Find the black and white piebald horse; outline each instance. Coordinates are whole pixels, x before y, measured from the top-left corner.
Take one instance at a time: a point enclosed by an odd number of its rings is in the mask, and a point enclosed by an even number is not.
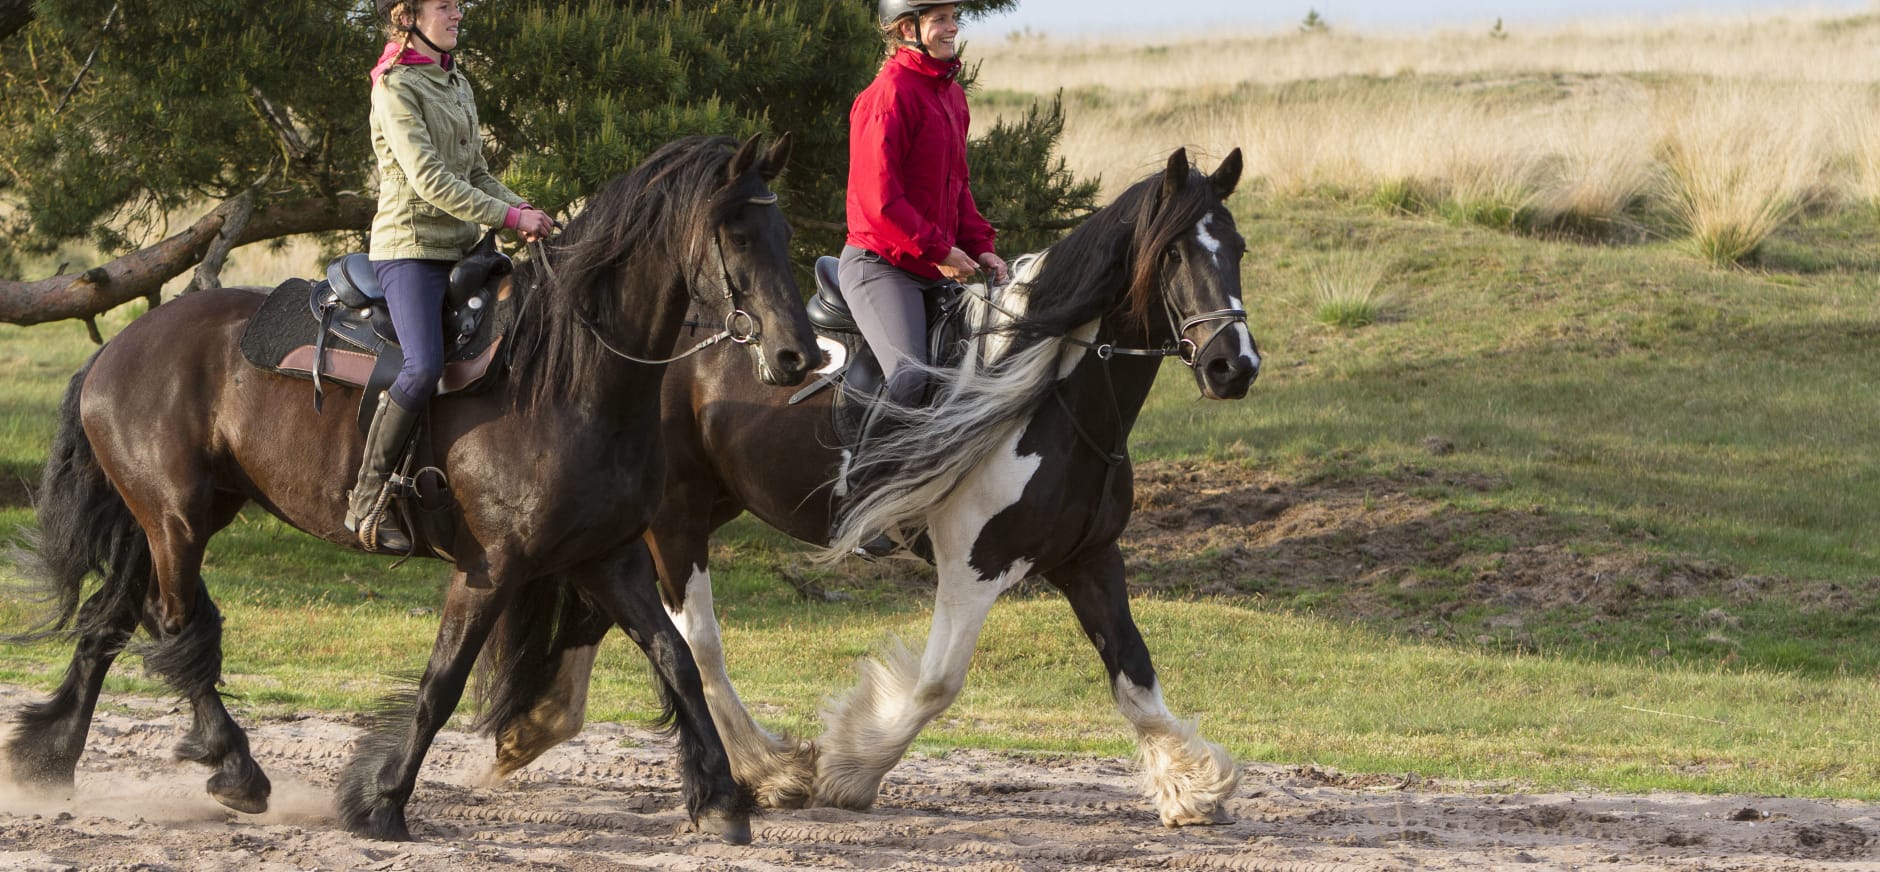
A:
[[[989,608],[999,594],[1030,575],[1041,575],[1063,592],[1108,671],[1116,706],[1136,731],[1148,794],[1168,826],[1222,821],[1240,772],[1230,755],[1168,709],[1147,648],[1131,615],[1119,539],[1132,510],[1132,475],[1126,440],[1166,356],[1179,356],[1209,399],[1244,397],[1261,366],[1241,300],[1240,264],[1245,245],[1225,204],[1243,168],[1238,149],[1210,176],[1191,168],[1184,150],[1172,154],[1163,172],[1141,180],[1048,251],[1016,261],[1014,282],[996,298],[968,297],[974,339],[961,368],[933,371],[937,398],[903,428],[852,456],[837,445],[828,391],[797,405],[741,368],[719,364],[713,351],[676,366],[664,384],[663,421],[668,472],[663,502],[647,533],[667,604],[700,665],[713,718],[725,740],[736,775],[767,805],[867,808],[918,732],[957,698]],[[874,530],[927,533],[939,576],[931,633],[920,655],[897,644],[865,663],[860,684],[824,709],[825,732],[811,742],[771,733],[751,719],[726,674],[707,563],[710,532],[746,511],[806,543],[829,543],[829,554],[845,554]],[[516,601],[485,654],[506,667],[486,695],[484,725],[498,740],[497,775],[514,771],[580,727],[594,651],[607,623],[575,597]],[[831,510],[841,478],[885,461],[899,471],[848,508],[834,530]]]

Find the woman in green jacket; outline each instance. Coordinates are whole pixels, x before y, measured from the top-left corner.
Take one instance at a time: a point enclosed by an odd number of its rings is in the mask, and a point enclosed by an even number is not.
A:
[[[386,480],[424,406],[434,393],[443,368],[442,305],[451,269],[479,239],[484,224],[513,228],[529,242],[549,234],[555,225],[546,214],[531,207],[490,173],[482,153],[478,118],[470,85],[453,63],[462,11],[459,0],[376,0],[390,40],[372,72],[370,131],[380,177],[378,209],[372,224],[369,256],[386,298],[404,356],[403,367],[373,416],[357,481],[350,493],[346,524],[369,550],[408,553],[411,541],[383,511],[387,501]]]

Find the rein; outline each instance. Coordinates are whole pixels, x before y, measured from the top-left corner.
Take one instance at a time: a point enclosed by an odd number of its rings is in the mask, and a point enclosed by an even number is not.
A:
[[[609,353],[632,362],[646,365],[663,366],[691,357],[724,340],[761,347],[761,321],[738,305],[738,293],[730,274],[722,244],[714,231],[712,244],[719,268],[724,300],[732,306],[722,329],[677,355],[661,359],[643,358],[618,349],[602,335],[597,324],[583,313],[576,312],[575,319]],[[541,261],[544,274],[550,283],[558,283],[545,243],[538,239],[533,244],[536,258]],[[775,192],[751,197],[744,202],[751,205],[773,205],[779,201]]]

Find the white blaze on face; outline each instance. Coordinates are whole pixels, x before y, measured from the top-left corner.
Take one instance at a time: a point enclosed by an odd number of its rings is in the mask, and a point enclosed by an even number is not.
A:
[[[1221,242],[1210,234],[1208,229],[1214,217],[1212,213],[1207,213],[1198,223],[1196,227],[1196,240],[1211,255],[1218,269],[1220,252],[1222,247]]]
[[[1214,216],[1210,211],[1196,225],[1196,240],[1209,253],[1218,269],[1220,265],[1221,241],[1208,232]],[[1255,345],[1248,328],[1244,322],[1236,322],[1231,328],[1240,345],[1240,357],[1251,367],[1256,369],[1262,364],[1258,354],[1254,351]],[[1230,304],[1233,309],[1244,311],[1245,307],[1239,297],[1230,297]]]
[[[1240,344],[1241,352],[1240,357],[1247,362],[1250,367],[1256,370],[1261,366],[1262,362],[1259,356],[1255,351],[1255,343],[1246,324],[1242,321],[1234,324],[1232,329]],[[1245,311],[1242,301],[1237,297],[1230,297],[1230,304],[1234,309]]]

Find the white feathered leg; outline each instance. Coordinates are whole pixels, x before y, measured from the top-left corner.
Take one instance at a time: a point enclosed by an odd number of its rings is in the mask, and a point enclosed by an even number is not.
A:
[[[1155,805],[1165,827],[1231,822],[1223,803],[1235,793],[1242,771],[1223,747],[1199,736],[1194,721],[1177,719],[1166,707],[1158,683],[1145,688],[1136,685],[1127,675],[1117,675],[1114,691],[1120,713],[1131,722],[1137,736],[1142,782],[1146,794]]]
[[[683,610],[671,616],[690,648],[701,675],[705,697],[715,726],[726,748],[734,777],[753,791],[760,805],[776,808],[801,808],[810,801],[816,772],[816,747],[793,736],[772,734],[753,719],[736,692],[727,673],[719,626],[716,620],[709,570],[695,565],[686,586]]]

